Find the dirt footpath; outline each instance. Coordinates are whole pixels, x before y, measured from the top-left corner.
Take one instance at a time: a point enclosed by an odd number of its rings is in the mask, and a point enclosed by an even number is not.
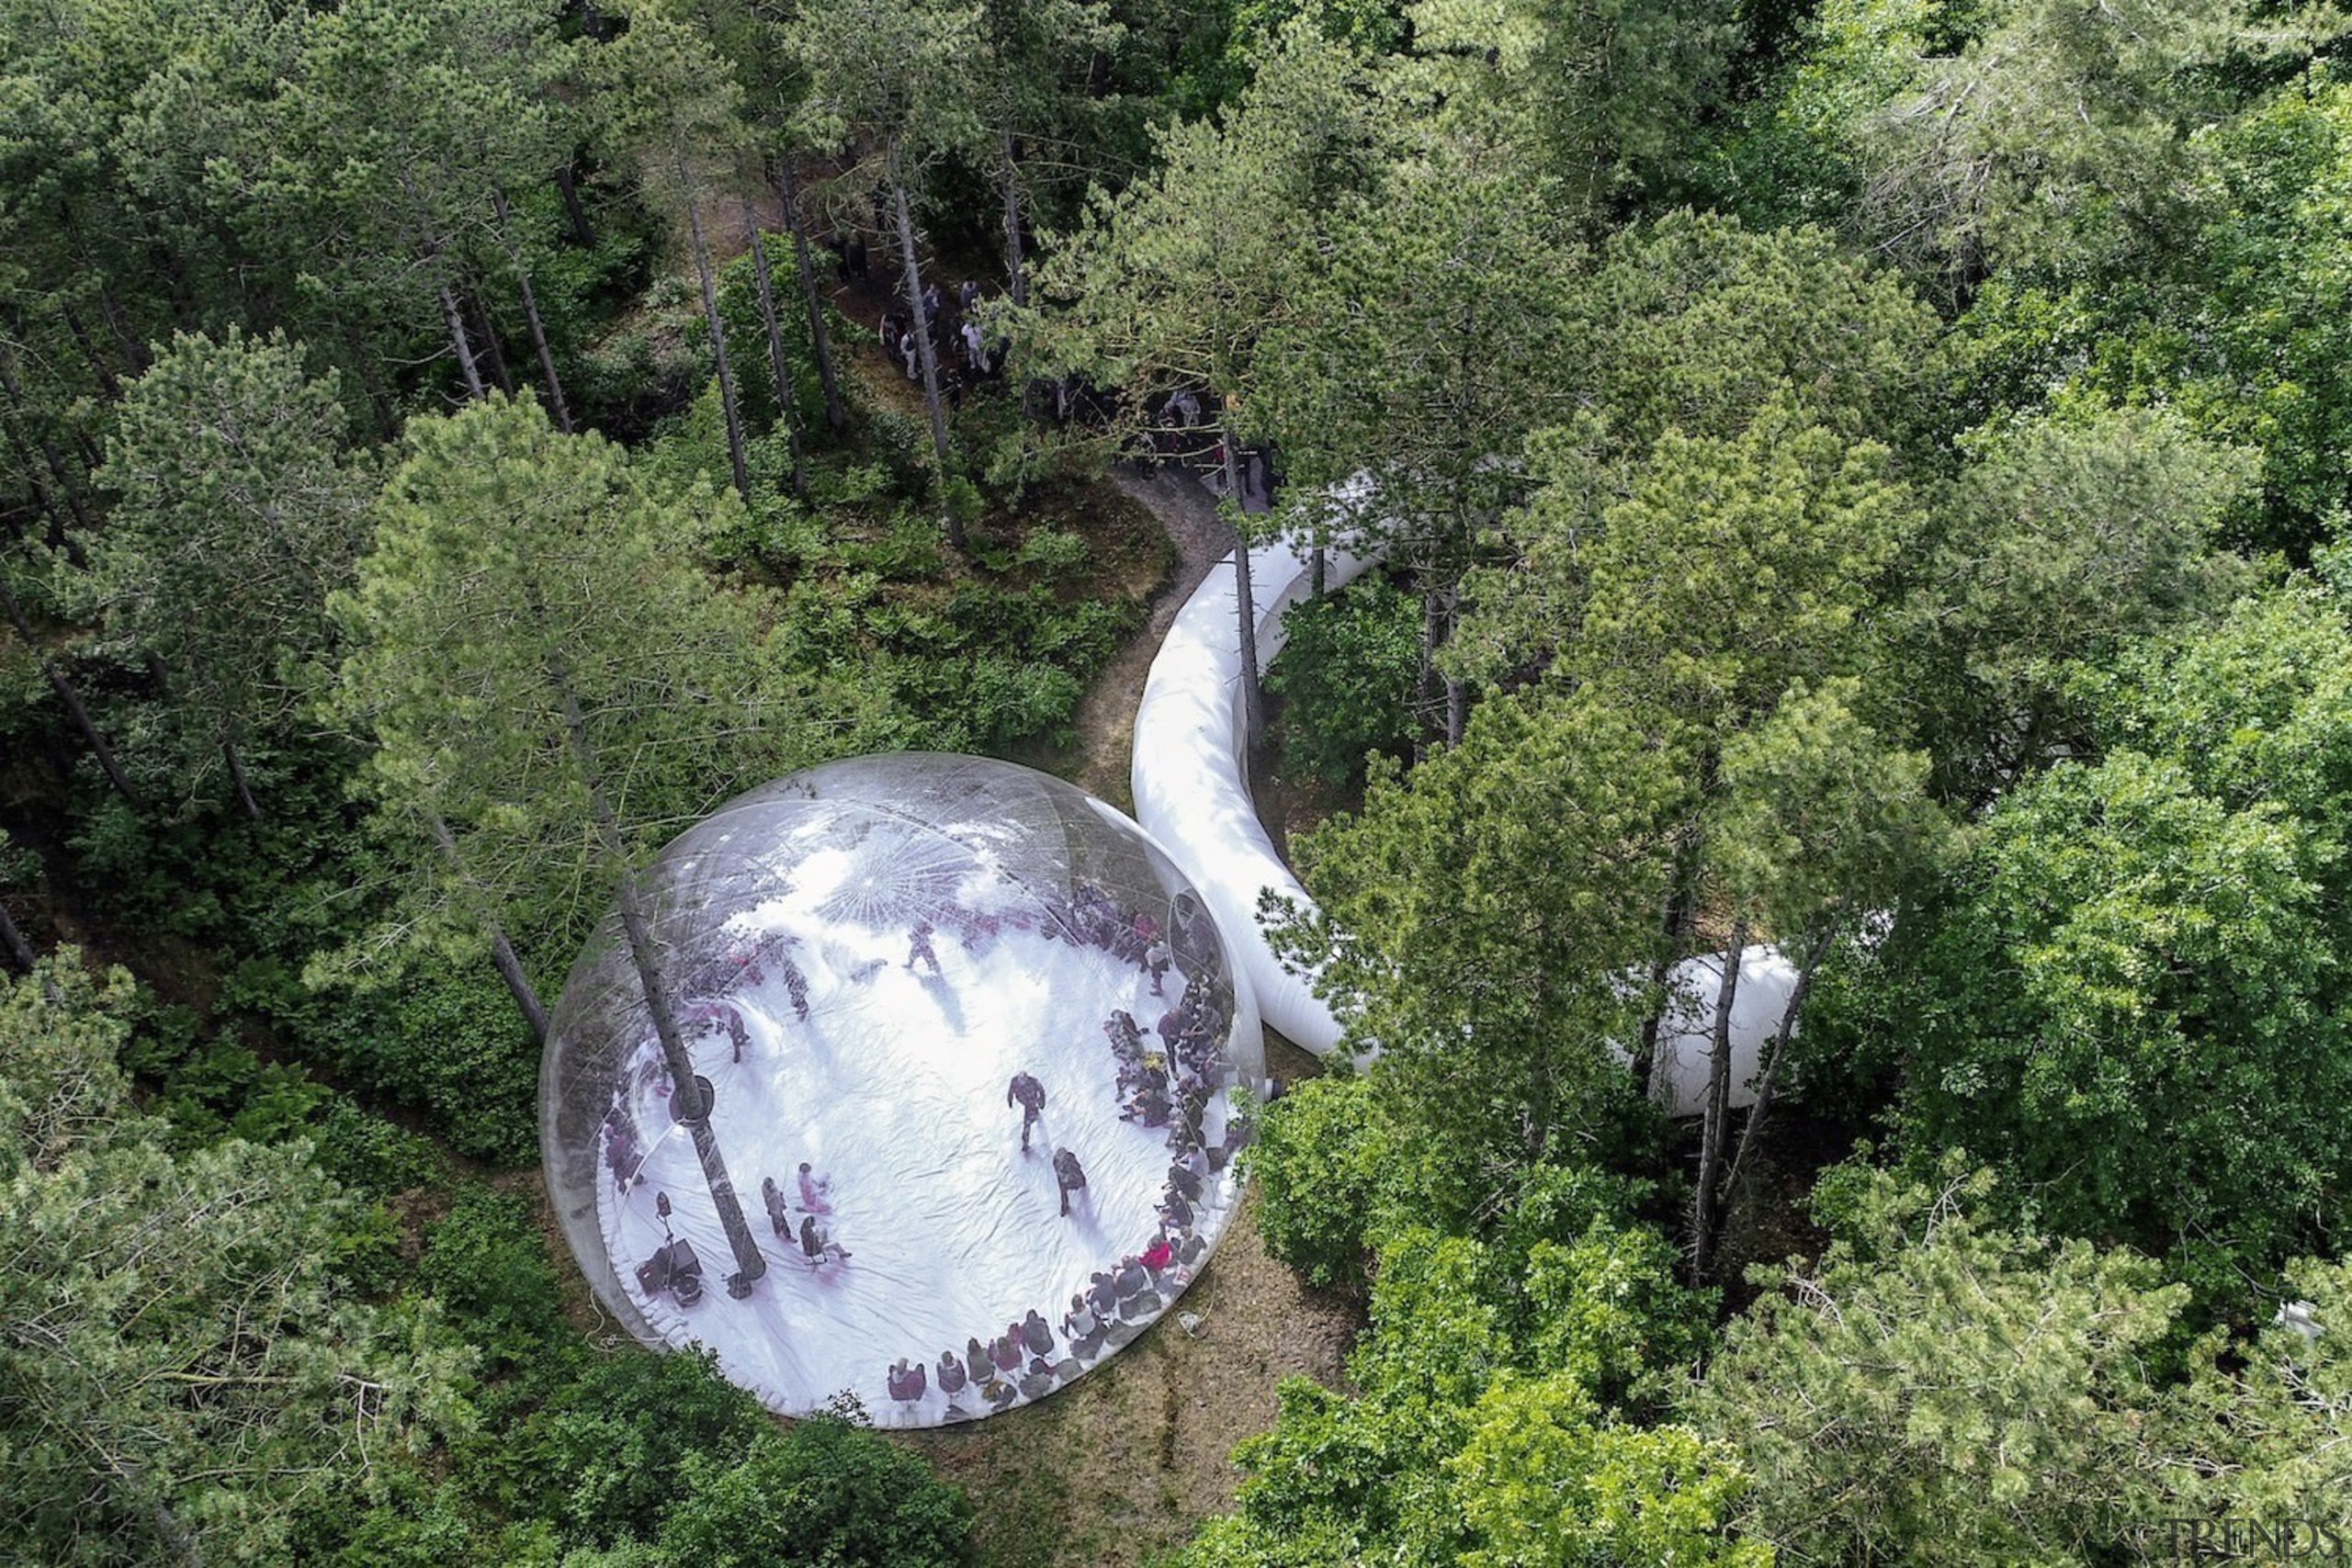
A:
[[[1235,548],[1235,534],[1217,517],[1214,498],[1184,468],[1126,462],[1114,467],[1111,477],[1121,491],[1151,512],[1179,554],[1177,567],[1152,599],[1148,624],[1082,696],[1073,718],[1079,747],[1075,763],[1054,768],[1099,797],[1127,811],[1134,809],[1130,776],[1134,722],[1148,670],[1175,615],[1213,567]]]

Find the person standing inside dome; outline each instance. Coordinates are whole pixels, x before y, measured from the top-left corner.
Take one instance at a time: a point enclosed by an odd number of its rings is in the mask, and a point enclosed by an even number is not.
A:
[[[828,1196],[831,1183],[830,1176],[814,1172],[811,1163],[804,1161],[798,1166],[797,1181],[802,1208],[812,1214],[828,1214],[831,1210]]]
[[[1055,1153],[1053,1164],[1060,1201],[1060,1216],[1067,1218],[1069,1213],[1071,1191],[1083,1191],[1086,1186],[1085,1173],[1074,1151],[1065,1148]]]
[[[914,924],[910,932],[909,955],[904,966],[910,971],[914,970],[919,963],[928,964],[934,976],[943,973],[931,939],[934,932],[934,928],[930,920],[919,919]]]
[[[1040,1081],[1025,1071],[1015,1073],[1010,1081],[1006,1098],[1008,1107],[1017,1104],[1023,1109],[1022,1149],[1024,1154],[1030,1151],[1032,1131],[1040,1119],[1046,1101],[1046,1093]]]

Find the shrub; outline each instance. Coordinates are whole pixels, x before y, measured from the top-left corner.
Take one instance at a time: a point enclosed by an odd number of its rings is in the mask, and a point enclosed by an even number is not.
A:
[[[650,1541],[660,1530],[662,1516],[684,1491],[689,1457],[718,1468],[741,1462],[770,1424],[752,1396],[725,1381],[707,1349],[655,1354],[627,1347],[585,1363],[579,1376],[531,1417],[517,1446],[537,1495],[527,1500],[561,1522],[567,1540],[578,1545],[605,1545],[632,1536]]]
[[[340,1044],[341,1066],[372,1088],[425,1111],[434,1128],[460,1155],[508,1166],[528,1165],[536,1156],[538,1046],[510,997],[486,963],[463,968],[419,966],[399,996],[354,1011],[359,1016]]]
[[[1023,538],[1014,557],[1015,562],[1021,567],[1037,570],[1050,576],[1077,569],[1089,559],[1092,547],[1081,535],[1046,526],[1030,533]]]
[[[551,1345],[568,1338],[556,1278],[528,1207],[520,1200],[477,1183],[460,1188],[449,1214],[430,1231],[417,1273],[423,1291],[439,1301],[464,1338],[482,1349],[489,1371],[514,1369],[541,1361]]]
[[[763,1436],[741,1463],[729,1467],[699,1454],[685,1461],[691,1495],[671,1511],[662,1535],[662,1556],[673,1563],[715,1568],[953,1568],[973,1561],[969,1545],[970,1507],[961,1491],[936,1476],[922,1461],[838,1416],[817,1416],[798,1423],[788,1434]]]
[[[447,1175],[447,1162],[433,1143],[338,1096],[334,1098],[311,1130],[316,1164],[343,1186],[365,1197],[384,1199],[438,1182]]]
[[[1364,1288],[1366,1257],[1383,1214],[1408,1194],[1409,1169],[1364,1077],[1332,1075],[1307,1080],[1265,1108],[1249,1159],[1261,1195],[1261,1224],[1267,1250],[1318,1287]]]

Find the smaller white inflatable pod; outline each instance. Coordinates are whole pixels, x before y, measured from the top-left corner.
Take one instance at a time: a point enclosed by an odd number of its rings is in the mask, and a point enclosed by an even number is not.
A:
[[[1259,919],[1260,899],[1266,893],[1312,909],[1313,899],[1274,851],[1248,788],[1235,565],[1230,556],[1211,571],[1176,616],[1149,673],[1136,721],[1131,782],[1138,822],[1190,873],[1248,976],[1263,1020],[1309,1053],[1324,1056],[1340,1046],[1342,1031],[1328,1004],[1315,994],[1313,975],[1289,969],[1273,953]],[[1687,959],[1668,977],[1679,998],[1660,1031],[1653,1089],[1672,1115],[1698,1115],[1703,1108],[1721,957]],[[1732,1107],[1749,1106],[1761,1054],[1776,1032],[1796,979],[1794,967],[1772,946],[1746,949],[1732,1018]],[[1261,668],[1278,656],[1285,641],[1282,615],[1311,592],[1311,561],[1277,541],[1253,548],[1250,559]],[[1374,563],[1377,553],[1334,549],[1327,557],[1327,587],[1340,588]]]

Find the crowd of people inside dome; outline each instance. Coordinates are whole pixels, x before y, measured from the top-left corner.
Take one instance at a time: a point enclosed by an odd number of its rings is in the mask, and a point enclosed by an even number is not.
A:
[[[1216,934],[1196,897],[1182,892],[1156,911],[1130,909],[1097,884],[1080,881],[1066,898],[1027,888],[1028,898],[989,909],[934,897],[907,922],[904,969],[921,979],[944,976],[937,939],[945,937],[976,955],[1014,929],[1105,954],[1148,984],[1151,998],[1173,998],[1152,1024],[1136,1018],[1140,999],[1111,1011],[1091,1051],[1109,1049],[1118,1119],[1162,1134],[1169,1156],[1150,1232],[1075,1292],[1056,1322],[1035,1305],[1002,1328],[970,1335],[964,1346],[903,1356],[885,1370],[885,1387],[910,1418],[955,1421],[982,1415],[1050,1393],[1131,1339],[1186,1285],[1209,1247],[1204,1205],[1243,1132],[1242,1123],[1223,1123],[1214,1147],[1204,1141],[1212,1099],[1236,1077],[1224,1050],[1234,1000]],[[733,1063],[744,1062],[754,1039],[732,998],[779,978],[801,1023],[810,1019],[810,981],[799,964],[820,951],[792,932],[774,931],[731,942],[689,971],[680,1021],[704,1038],[724,1037]],[[835,1233],[828,1179],[803,1161],[796,1176],[763,1175],[758,1189],[772,1230],[788,1256],[819,1274],[850,1266],[853,1254]],[[1088,1203],[1087,1150],[1054,1145],[1045,1113],[1058,1095],[1080,1091],[1043,1068],[1015,1073],[1006,1089],[1006,1106],[1020,1110],[1022,1155],[1046,1136],[1063,1217]],[[662,1095],[665,1068],[650,1061],[624,1076],[603,1123],[603,1156],[619,1201],[643,1183],[648,1146],[630,1089]],[[701,1266],[689,1245],[668,1229],[669,1193],[658,1193],[664,1245],[633,1272],[642,1300],[666,1296],[683,1308],[704,1300]],[[878,964],[835,971],[870,985]]]
[[[1102,1031],[1119,1066],[1119,1092],[1124,1103],[1143,1102],[1157,1109],[1149,1114],[1122,1117],[1166,1129],[1170,1157],[1156,1210],[1158,1227],[1145,1243],[1113,1268],[1095,1271],[1086,1288],[1073,1293],[1057,1330],[1035,1307],[1000,1336],[970,1336],[960,1357],[953,1345],[942,1350],[929,1373],[922,1359],[903,1355],[885,1371],[888,1396],[914,1415],[936,1398],[947,1421],[965,1419],[1051,1392],[1132,1338],[1188,1283],[1209,1247],[1199,1223],[1212,1179],[1238,1150],[1239,1127],[1230,1127],[1214,1148],[1202,1137],[1207,1096],[1233,1076],[1221,1050],[1229,993],[1216,993],[1213,965],[1204,965],[1159,1023],[1157,1041],[1126,1010],[1114,1010]],[[1023,1153],[1051,1094],[1036,1077],[1023,1070],[1008,1084],[1007,1104],[1023,1110]],[[1054,1156],[1064,1216],[1069,1215],[1071,1192],[1085,1183],[1076,1152],[1063,1147]]]

